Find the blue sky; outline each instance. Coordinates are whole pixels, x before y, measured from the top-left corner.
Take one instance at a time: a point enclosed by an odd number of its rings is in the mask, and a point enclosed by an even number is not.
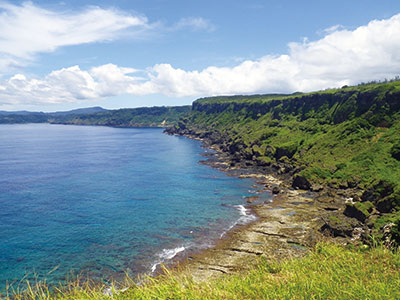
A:
[[[376,79],[392,78],[400,73],[400,1],[372,1],[368,0],[338,1],[241,1],[209,0],[195,1],[154,0],[76,1],[0,1],[0,110],[14,110],[57,111],[98,105],[109,108],[189,104],[198,97],[217,95],[310,91]]]

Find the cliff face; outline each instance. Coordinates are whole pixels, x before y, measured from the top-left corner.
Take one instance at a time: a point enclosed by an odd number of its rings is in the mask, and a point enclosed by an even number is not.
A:
[[[358,190],[365,192],[352,195],[355,201],[360,202],[347,210],[348,215],[363,213],[360,218],[365,222],[373,218],[373,226],[380,226],[390,221],[400,222],[397,212],[400,205],[400,82],[373,84],[305,94],[250,97],[230,98],[207,98],[196,100],[193,104],[191,114],[167,132],[200,137],[217,146],[232,156],[232,163],[253,165],[274,171],[291,179],[293,187],[318,191],[323,186],[344,190]]]
[[[229,112],[247,117],[252,119],[256,119],[268,113],[272,113],[272,118],[279,120],[288,115],[296,116],[302,120],[314,118],[335,124],[338,124],[361,116],[369,121],[374,125],[384,127],[388,127],[383,124],[379,124],[379,117],[384,117],[388,115],[392,115],[400,110],[400,103],[399,98],[400,92],[398,84],[377,85],[368,89],[366,87],[354,88],[347,88],[340,90],[325,92],[312,93],[298,96],[289,96],[276,100],[272,99],[263,101],[262,97],[252,101],[240,100],[242,101],[229,101],[229,97],[224,101],[215,101],[204,99],[195,101],[192,106],[192,111],[198,113],[217,114]]]

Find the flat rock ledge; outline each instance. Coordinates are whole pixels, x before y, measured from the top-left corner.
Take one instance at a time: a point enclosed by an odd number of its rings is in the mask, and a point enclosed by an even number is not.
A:
[[[187,272],[197,281],[201,281],[250,268],[258,261],[254,258],[262,255],[267,259],[276,260],[301,257],[319,241],[328,239],[319,230],[324,223],[323,219],[329,213],[304,191],[290,190],[274,197],[273,203],[252,206],[258,217],[257,221],[247,225],[233,229],[213,248],[205,250],[198,254],[191,255],[179,265],[183,272]]]

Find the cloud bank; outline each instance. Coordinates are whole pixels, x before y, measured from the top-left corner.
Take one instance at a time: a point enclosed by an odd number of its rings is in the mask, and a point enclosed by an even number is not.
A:
[[[13,103],[21,103],[29,98],[33,102],[41,102],[56,103],[68,101],[72,102],[126,94],[137,95],[161,94],[171,97],[194,97],[227,94],[241,94],[279,92],[309,91],[378,79],[391,78],[400,74],[400,13],[389,19],[371,21],[366,25],[351,31],[338,26],[327,30],[325,36],[315,41],[306,40],[301,43],[293,42],[288,45],[288,53],[275,56],[267,55],[256,60],[247,60],[234,67],[224,68],[211,66],[202,70],[184,70],[175,68],[169,64],[158,64],[141,71],[109,64],[83,71],[77,66],[54,71],[43,78],[28,78],[20,74],[0,83],[0,91],[1,99],[7,99]],[[127,19],[121,26],[125,24],[145,24],[139,19]],[[98,39],[108,38],[106,34]],[[75,39],[77,34],[71,34]]]

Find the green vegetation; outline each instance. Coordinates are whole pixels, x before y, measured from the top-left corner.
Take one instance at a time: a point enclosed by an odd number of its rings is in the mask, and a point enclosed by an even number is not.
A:
[[[244,159],[259,166],[277,169],[293,178],[293,187],[318,190],[321,185],[344,190],[364,191],[354,196],[355,203],[348,203],[344,213],[359,220],[377,232],[377,238],[392,237],[395,243],[400,243],[400,81],[375,83],[304,94],[239,96],[206,98],[195,101],[190,112],[190,108],[159,108],[155,108],[101,112],[89,115],[70,116],[50,121],[63,123],[117,126],[152,126],[177,122],[168,132],[195,135],[206,138],[240,161]],[[247,271],[204,282],[196,282],[183,271],[143,280],[141,285],[137,285],[130,279],[123,285],[130,288],[117,291],[111,296],[104,295],[105,286],[76,282],[49,291],[49,287],[40,283],[29,286],[27,291],[18,291],[6,299],[131,299],[400,299],[400,253],[381,247],[368,249],[361,247],[343,247],[332,244],[320,244],[304,258],[275,262],[261,258],[257,267]],[[328,218],[333,223],[342,222],[342,215],[333,215]],[[390,232],[383,233],[383,228],[389,228]]]
[[[193,105],[193,112],[187,125],[204,130],[217,130],[228,137],[232,145],[240,144],[252,150],[254,157],[268,157],[274,160],[287,156],[292,164],[304,168],[301,172],[309,181],[337,184],[357,183],[365,188],[381,180],[387,180],[396,184],[400,183],[400,162],[397,158],[400,147],[400,82],[384,84],[367,85],[307,94],[277,99],[251,99],[250,102],[234,100],[232,102],[215,100],[196,100]]]
[[[178,120],[188,114],[190,110],[190,106],[180,106],[178,107],[149,107],[128,109],[110,110],[105,110],[99,107],[80,109],[65,112],[47,113],[25,112],[0,112],[0,124],[29,123],[43,123],[64,124],[87,125],[98,125],[120,127],[160,127],[171,126],[177,123]]]
[[[0,112],[0,124],[11,124],[32,123],[43,123],[47,122],[48,116],[44,113],[38,113],[24,114],[18,113],[12,114],[14,113],[6,114],[1,114]]]
[[[190,276],[184,276],[185,272],[171,273],[155,278],[148,278],[143,285],[135,285],[132,280],[128,279],[126,284],[129,288],[109,296],[104,294],[105,286],[93,286],[76,282],[64,287],[60,287],[51,292],[46,285],[38,284],[31,286],[26,293],[17,293],[14,299],[44,300],[51,299],[63,300],[106,299],[124,300],[129,299],[400,299],[400,253],[391,251],[381,247],[369,249],[363,248],[346,248],[333,244],[318,244],[315,249],[303,258],[277,262],[271,262],[261,257],[257,267],[239,274],[227,275],[219,279],[202,282],[194,282]]]
[[[313,185],[320,184],[342,189],[358,187],[366,191],[361,200],[371,202],[380,213],[395,213],[400,207],[400,81],[391,82],[367,84],[304,94],[255,96],[251,97],[217,97],[200,99],[194,102],[191,114],[177,125],[176,130],[185,133],[193,133],[209,138],[223,149],[234,156],[268,166],[291,166],[285,169],[296,179],[294,184],[299,188],[312,189]],[[358,204],[368,219],[371,213],[371,208],[365,209]]]
[[[170,126],[176,123],[179,119],[187,114],[190,110],[190,106],[182,106],[178,107],[146,107],[130,109],[125,109],[113,110],[89,114],[74,115],[54,118],[55,119],[50,118],[48,122],[52,123],[87,125],[98,125],[120,127],[159,127]]]

